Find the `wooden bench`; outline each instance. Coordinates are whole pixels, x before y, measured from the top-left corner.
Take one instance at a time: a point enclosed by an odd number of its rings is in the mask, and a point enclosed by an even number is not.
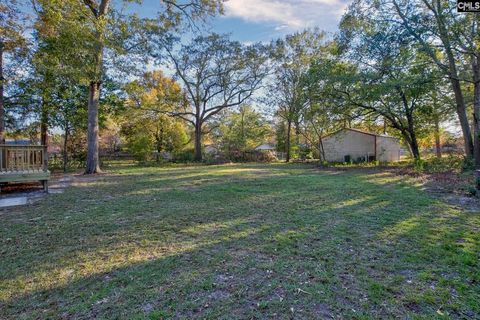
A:
[[[48,181],[50,178],[50,173],[48,170],[48,160],[47,147],[45,146],[29,145],[0,145],[0,185],[12,182],[41,181],[45,192],[48,192]]]

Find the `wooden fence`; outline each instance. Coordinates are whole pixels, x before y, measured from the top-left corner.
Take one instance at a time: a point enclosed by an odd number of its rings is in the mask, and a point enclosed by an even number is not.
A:
[[[21,173],[48,171],[48,158],[46,146],[28,145],[0,145],[0,173],[8,173],[23,172]]]

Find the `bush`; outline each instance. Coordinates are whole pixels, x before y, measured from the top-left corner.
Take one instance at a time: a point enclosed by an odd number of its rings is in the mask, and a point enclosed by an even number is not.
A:
[[[313,151],[309,148],[299,148],[299,149],[297,157],[302,160],[309,160],[314,158],[313,153]]]
[[[130,152],[136,160],[141,161],[146,161],[151,159],[152,155],[152,149],[153,147],[150,138],[146,135],[137,134],[131,137],[128,142],[128,148]]]
[[[472,196],[476,196],[477,194],[477,189],[473,186],[469,185],[471,186],[467,186],[467,193]]]
[[[192,149],[186,149],[188,150],[179,151],[174,153],[172,158],[172,162],[182,162],[184,163],[189,162],[193,162],[194,160],[194,150]]]
[[[219,164],[223,164],[230,163],[230,160],[228,159],[224,156],[220,154],[210,157],[207,157],[204,161],[204,163],[214,165]]]
[[[272,151],[268,151],[264,152],[260,152],[262,156],[260,158],[262,162],[271,162],[278,161],[278,160],[275,153]]]
[[[227,154],[226,158],[233,162],[271,162],[279,160],[276,157],[274,152],[270,151],[259,151],[255,150],[253,151],[249,151],[241,152],[243,151],[234,150]]]
[[[54,171],[63,171],[64,167],[63,161],[63,157],[59,155],[54,157],[50,157],[48,164],[49,170]],[[84,169],[85,167],[85,161],[72,158],[69,158],[68,161],[66,168],[67,172],[76,171],[80,169]]]
[[[474,167],[472,159],[460,156],[450,155],[448,157],[423,159],[414,161],[413,166],[414,170],[419,172],[434,173],[448,172],[451,171],[459,172],[472,170]]]

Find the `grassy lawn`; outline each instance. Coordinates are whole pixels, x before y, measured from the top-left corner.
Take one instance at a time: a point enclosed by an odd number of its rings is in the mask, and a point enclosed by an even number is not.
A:
[[[268,165],[251,164],[218,166],[124,167],[112,168],[107,175],[93,179],[81,177],[62,194],[51,195],[37,204],[0,212],[0,319],[114,319],[273,318],[277,319],[346,318],[365,319],[388,318],[435,319],[439,318],[480,319],[480,213],[458,209],[442,202],[400,177],[381,172],[341,171],[320,171],[311,166],[276,164]]]

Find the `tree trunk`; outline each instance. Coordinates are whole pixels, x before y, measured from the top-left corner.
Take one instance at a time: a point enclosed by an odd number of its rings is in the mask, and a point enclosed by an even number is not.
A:
[[[41,115],[40,134],[41,138],[40,140],[40,144],[44,146],[48,146],[48,115],[44,102],[43,102]]]
[[[157,132],[155,136],[156,142],[156,152],[157,150],[156,157],[156,162],[160,162],[160,153],[162,152],[163,140],[163,127],[161,127]]]
[[[91,174],[100,173],[99,152],[99,136],[98,109],[100,96],[101,84],[103,73],[103,57],[105,34],[105,27],[106,21],[104,20],[109,10],[110,0],[101,0],[100,4],[96,7],[90,2],[85,2],[92,12],[97,20],[98,26],[99,26],[96,32],[96,39],[99,41],[96,43],[95,50],[94,73],[91,79],[89,89],[88,114],[87,143],[87,158],[85,174]]]
[[[322,161],[326,161],[325,157],[325,153],[323,145],[323,140],[321,136],[319,139],[319,143],[320,159]]]
[[[300,131],[301,133],[300,126],[300,121],[297,116],[294,122],[295,132],[295,144],[298,148],[298,146],[300,143]]]
[[[406,130],[402,130],[401,133],[407,143],[409,147],[410,152],[412,156],[415,160],[419,160],[420,158],[420,154],[418,145],[415,133],[414,132],[412,136],[412,133]]]
[[[480,60],[478,57],[474,57],[472,62],[472,66],[474,77],[474,100],[473,104],[474,132],[474,152],[475,166],[477,169],[480,168],[480,108]]]
[[[98,112],[98,108],[100,93],[101,84],[99,82],[91,81],[89,88],[88,115],[88,125],[87,142],[88,146],[87,153],[87,158],[85,174],[93,174],[101,172],[100,168],[99,159],[99,135]]]
[[[194,160],[199,162],[202,161],[202,146],[201,142],[202,136],[202,125],[200,121],[198,119],[195,126],[195,136],[194,155]]]
[[[420,159],[420,154],[416,134],[413,115],[415,108],[413,104],[410,106],[406,97],[402,90],[401,94],[406,114],[407,122],[407,127],[402,133],[408,138],[406,139],[409,144],[413,157],[416,161]]]
[[[160,158],[161,146],[159,142],[157,140],[156,147],[156,161],[157,163],[160,162]]]
[[[451,84],[455,95],[456,107],[457,114],[462,131],[464,139],[464,143],[465,153],[467,157],[473,157],[473,144],[471,132],[469,122],[466,113],[466,109],[463,94],[461,88],[460,80],[456,79],[450,78]]]
[[[437,158],[441,158],[442,156],[441,146],[440,135],[440,129],[438,116],[436,116],[434,120],[435,122],[434,134],[435,138],[435,144],[436,156]]]
[[[4,144],[5,142],[5,118],[4,99],[4,85],[3,64],[3,44],[0,40],[0,144]]]
[[[285,146],[286,156],[286,162],[290,162],[290,149],[291,131],[291,126],[292,122],[289,118],[289,120],[287,120],[287,134]]]
[[[438,26],[441,40],[444,45],[446,57],[447,57],[449,72],[448,76],[450,80],[455,97],[456,105],[456,109],[464,139],[464,143],[465,153],[467,157],[474,157],[474,147],[470,127],[467,116],[465,102],[458,74],[455,58],[447,29],[444,23],[444,17],[442,13],[441,4],[439,0],[437,3],[438,7],[435,16],[436,22]]]
[[[68,132],[69,130],[67,125],[65,128],[64,134],[63,151],[63,172],[65,172],[67,171],[68,155],[67,147],[68,143]]]
[[[242,115],[242,120],[241,125],[242,135],[241,133],[242,139],[242,150],[244,154],[243,155],[245,158],[245,150],[247,146],[247,142],[245,140],[245,123],[244,125],[245,117],[245,109],[243,106],[240,110],[240,111]]]
[[[412,152],[412,154],[415,160],[419,160],[420,159],[420,155],[419,148],[415,133],[410,133],[411,139],[410,145]]]
[[[41,145],[46,146],[48,146],[48,126],[46,122],[42,121],[41,124]]]
[[[407,122],[408,126],[403,133],[407,138],[408,139],[406,139],[409,144],[413,158],[416,160],[420,160],[420,155],[418,143],[417,139],[414,125],[413,112],[412,108],[408,108],[408,104],[407,104],[406,100],[404,100],[404,104],[406,109],[406,114]]]

